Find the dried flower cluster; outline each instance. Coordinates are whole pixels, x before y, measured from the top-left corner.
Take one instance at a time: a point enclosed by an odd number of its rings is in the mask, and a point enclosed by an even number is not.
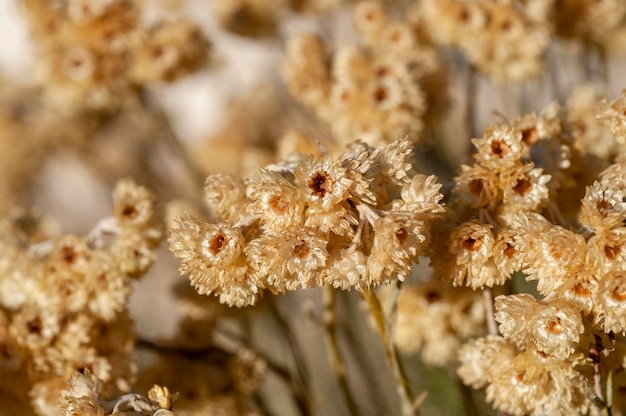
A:
[[[275,35],[280,27],[281,16],[290,12],[320,13],[327,12],[348,1],[345,0],[216,0],[213,5],[214,14],[220,26],[229,31],[244,36],[258,36]]]
[[[26,0],[25,4],[32,27],[33,34],[42,51],[41,69],[42,83],[48,96],[55,104],[71,113],[80,110],[114,111],[119,108],[132,93],[146,84],[174,80],[197,69],[206,60],[209,44],[198,27],[188,21],[161,22],[150,27],[143,27],[141,20],[141,2],[134,0],[70,0],[58,2],[35,0]]]
[[[364,46],[340,46],[329,56],[321,39],[311,34],[295,36],[289,40],[284,71],[289,91],[297,100],[313,110],[320,119],[329,124],[336,141],[342,145],[358,139],[373,145],[407,136],[414,141],[420,140],[426,119],[435,117],[446,101],[443,89],[445,74],[434,48],[420,39],[409,22],[391,19],[379,2],[359,2],[354,11],[354,25],[364,39]]]
[[[428,35],[437,45],[454,47],[461,50],[470,64],[482,72],[499,81],[520,81],[539,75],[543,69],[544,58],[554,34],[561,37],[580,40],[585,44],[606,48],[609,42],[626,23],[626,5],[618,0],[596,2],[592,0],[568,0],[564,1],[546,0],[485,0],[473,1],[451,0],[425,0],[416,3],[414,12],[425,24]]]
[[[202,222],[190,216],[181,217],[171,228],[170,250],[182,260],[180,272],[189,275],[192,283],[201,294],[216,293],[224,304],[243,306],[255,303],[263,288],[275,293],[323,285],[345,289],[352,288],[363,289],[404,278],[411,271],[411,266],[425,251],[430,239],[429,227],[445,210],[440,201],[442,197],[436,177],[414,174],[410,160],[411,148],[410,141],[404,140],[376,148],[358,142],[340,157],[302,158],[292,163],[261,169],[256,175],[243,181],[233,176],[220,174],[210,176],[206,182],[207,199],[222,221],[215,224]]]
[[[463,234],[460,245],[470,256],[462,275],[472,287],[492,286],[489,278],[477,264],[483,265],[489,253],[503,253],[491,261],[502,277],[500,284],[514,271],[520,271],[530,280],[537,280],[537,290],[544,299],[538,300],[529,294],[512,294],[495,298],[495,319],[499,324],[500,336],[492,335],[469,343],[460,350],[459,374],[465,383],[476,388],[487,386],[487,398],[497,409],[514,415],[535,414],[584,414],[591,407],[593,397],[602,401],[605,393],[597,381],[603,372],[613,372],[612,388],[623,385],[623,337],[615,335],[626,333],[626,303],[623,295],[626,282],[623,253],[626,241],[624,237],[626,166],[621,158],[606,169],[594,183],[587,187],[580,207],[579,224],[583,226],[582,234],[553,223],[537,212],[519,207],[504,227],[502,223],[482,225],[475,220],[471,225],[462,226],[473,232]],[[620,106],[618,100],[606,106],[611,109],[599,114],[613,127],[622,115],[613,111]],[[495,244],[502,232],[508,240],[500,252]],[[515,266],[507,264],[507,252],[514,253]],[[499,233],[493,238],[491,231],[495,226]],[[492,245],[487,251],[480,251],[485,244]],[[601,353],[614,355],[609,359],[602,357]],[[462,284],[465,280],[455,279],[455,284]],[[511,141],[507,143],[506,149],[512,149]],[[478,158],[484,153],[479,146]],[[477,244],[480,250],[471,250]]]
[[[608,100],[624,83],[615,58],[626,43],[626,2],[622,0],[414,0],[410,1],[284,0],[217,0],[208,3],[183,0],[6,0],[18,5],[36,54],[22,85],[0,76],[0,414],[32,416],[146,416],[430,414],[485,414],[485,402],[501,415],[626,415],[626,138],[626,88],[616,99]],[[97,215],[106,202],[113,183],[112,214]],[[0,1],[0,35],[5,35],[5,14],[12,11]],[[0,71],[10,55],[1,49]],[[210,51],[215,65],[205,66]],[[160,248],[167,227],[170,238]]]
[[[407,353],[414,353],[420,350],[422,359],[426,364],[439,366],[456,362],[459,346],[467,339],[484,333],[485,315],[484,305],[480,294],[466,288],[454,288],[450,284],[439,279],[430,279],[414,285],[406,285],[401,289],[397,302],[397,312],[393,337],[395,343],[399,349]]]
[[[143,274],[153,262],[153,250],[162,238],[160,229],[154,226],[154,198],[148,191],[128,180],[121,180],[114,191],[113,215],[100,223],[91,235],[84,237],[73,235],[51,235],[42,222],[27,213],[17,213],[2,219],[0,279],[2,366],[13,377],[2,382],[4,395],[13,390],[16,400],[23,400],[24,385],[29,386],[32,403],[39,414],[50,414],[54,411],[58,394],[65,386],[65,380],[76,370],[87,369],[102,382],[107,390],[127,391],[132,384],[136,366],[131,355],[134,342],[134,331],[127,307],[131,278]]]
[[[61,415],[72,416],[78,414],[85,416],[103,416],[107,415],[118,416],[172,416],[176,414],[171,410],[172,404],[172,398],[168,389],[157,385],[153,386],[148,393],[148,398],[135,394],[128,394],[108,402],[103,401],[99,398],[102,388],[100,381],[92,374],[87,369],[84,373],[74,372],[69,380],[69,389],[62,392],[61,409]]]
[[[548,21],[551,10],[551,0],[518,1],[514,0],[501,1],[489,0],[482,1],[438,0],[426,0],[418,3],[419,7],[417,11],[425,22],[428,34],[438,45],[451,46],[458,48],[463,52],[470,64],[497,80],[519,81],[539,74],[542,69],[542,60],[550,40],[550,26]]]

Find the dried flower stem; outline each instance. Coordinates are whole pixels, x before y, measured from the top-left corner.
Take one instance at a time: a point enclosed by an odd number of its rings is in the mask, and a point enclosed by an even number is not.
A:
[[[142,110],[152,115],[155,122],[159,128],[163,132],[162,136],[165,140],[167,145],[178,155],[189,176],[192,181],[192,188],[196,198],[200,199],[203,194],[203,186],[206,175],[200,169],[197,164],[193,161],[184,145],[174,130],[168,117],[164,110],[156,102],[148,102],[148,98],[143,90],[139,95],[139,105]]]
[[[593,386],[594,393],[597,399],[605,409],[607,415],[611,416],[611,409],[607,406],[606,401],[604,397],[602,386],[602,377],[600,367],[601,354],[603,349],[601,338],[597,335],[595,335],[595,344],[590,345],[589,351],[589,355],[592,360],[593,378],[594,385]]]
[[[305,404],[298,401],[299,408],[303,415],[307,415],[310,414],[311,405],[308,401],[306,392],[309,392],[309,381],[308,372],[306,368],[306,360],[295,336],[288,323],[279,310],[275,300],[273,297],[268,297],[268,303],[273,317],[288,343],[291,351],[294,357],[297,376],[294,381],[301,386],[303,393],[304,391],[303,398],[307,400]]]
[[[482,290],[483,294],[483,297],[485,305],[487,325],[488,327],[488,331],[490,335],[498,335],[498,331],[497,324],[495,318],[494,311],[493,298],[492,293],[490,288],[486,287]]]
[[[294,400],[301,414],[305,416],[310,414],[308,401],[305,393],[294,379],[293,374],[284,366],[280,364],[268,356],[260,352],[248,343],[239,335],[225,328],[221,327],[213,331],[229,339],[229,341],[237,345],[237,349],[244,348],[254,351],[255,354],[267,363],[267,367],[281,379],[288,386]],[[259,395],[256,401],[264,405]],[[263,412],[265,410],[259,409]]]
[[[402,415],[407,416],[414,416],[418,414],[416,405],[420,405],[415,400],[411,391],[408,379],[400,361],[398,352],[394,347],[388,330],[388,326],[380,302],[375,293],[371,290],[367,290],[360,293],[369,306],[373,317],[382,340],[387,360],[391,368],[392,373],[401,402]]]
[[[471,138],[475,136],[476,110],[476,102],[477,98],[478,82],[476,70],[472,65],[468,63],[468,70],[466,82],[466,92],[465,113],[466,137]],[[468,154],[472,151],[470,146],[467,150]]]
[[[358,415],[358,410],[350,392],[346,376],[345,364],[341,355],[339,348],[336,330],[336,314],[335,307],[336,301],[335,290],[329,286],[325,286],[323,294],[323,318],[324,340],[331,364],[336,375],[341,390],[348,408],[349,415]]]

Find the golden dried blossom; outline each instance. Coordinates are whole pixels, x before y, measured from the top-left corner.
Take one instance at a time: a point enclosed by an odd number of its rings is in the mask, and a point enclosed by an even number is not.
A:
[[[599,279],[594,269],[584,267],[572,273],[572,275],[553,291],[544,299],[548,300],[554,298],[558,298],[566,300],[577,305],[580,310],[586,314],[590,314],[597,309],[597,296],[599,289]]]
[[[206,62],[208,53],[211,45],[198,26],[189,21],[180,20],[171,22],[163,22],[159,25],[149,29],[145,37],[145,44],[133,54],[133,60],[129,69],[131,78],[138,84],[173,81],[199,69]]]
[[[373,145],[407,136],[413,141],[418,140],[427,122],[436,117],[444,105],[446,95],[441,93],[446,78],[434,48],[419,40],[409,22],[390,20],[381,3],[367,2],[357,6],[354,11],[355,25],[365,39],[365,44],[359,47],[342,46],[327,57],[320,39],[307,35],[299,36],[290,41],[288,45],[284,73],[290,92],[295,98],[311,108],[321,120],[329,124],[335,140],[343,145],[356,138]]]
[[[581,211],[579,217],[580,222],[595,232],[613,229],[624,225],[623,221],[626,220],[626,189],[617,188],[614,184],[606,183],[595,181],[592,185],[587,187],[585,196],[582,201]]]
[[[626,262],[626,230],[623,226],[609,231],[602,232],[591,237],[587,242],[586,264],[599,275],[603,275],[615,270],[623,269]]]
[[[226,223],[214,224],[200,223],[189,215],[178,220],[171,229],[169,238],[170,250],[174,255],[181,259],[180,272],[189,275],[191,283],[201,295],[215,293],[223,302],[239,306],[253,304],[258,293],[258,287],[251,281],[243,252],[246,242],[241,230]]]
[[[393,336],[395,345],[404,352],[413,353],[421,350],[422,359],[427,363],[433,365],[444,365],[455,361],[457,351],[463,339],[481,333],[484,329],[484,304],[480,295],[466,288],[454,288],[438,279],[431,279],[415,285],[403,285],[399,295]]]
[[[494,372],[498,371],[497,364],[502,362],[511,360],[515,355],[517,350],[513,344],[507,341],[502,336],[490,335],[483,338],[478,338],[463,345],[458,352],[458,358],[460,363],[457,372],[464,384],[472,386],[474,388],[480,388],[485,386],[491,382]]]
[[[319,160],[311,159],[299,165],[295,173],[296,182],[303,191],[309,206],[318,206],[325,211],[330,211],[335,206],[344,201],[348,198],[351,181],[346,175],[346,171],[341,165],[339,160],[332,160],[329,156]]]
[[[347,290],[354,287],[358,289],[370,287],[369,273],[367,265],[367,257],[362,251],[352,248],[333,251],[328,260],[328,265],[322,270],[320,278],[322,284],[332,286],[343,290]]]
[[[141,228],[146,227],[153,218],[154,214],[155,196],[146,188],[138,185],[129,179],[124,179],[117,182],[113,195],[113,215],[121,228]]]
[[[417,257],[424,253],[418,250],[429,242],[429,236],[423,221],[415,219],[410,212],[396,211],[379,218],[374,224],[374,239],[367,265],[371,281],[376,285],[397,279],[401,281],[409,274],[412,263],[417,261]]]
[[[514,342],[520,350],[536,350],[562,360],[567,359],[576,349],[580,340],[580,335],[585,331],[578,305],[564,300],[553,299],[545,302],[535,300],[530,294],[519,294],[507,296],[499,296],[495,298],[495,318],[499,323],[499,329],[504,338]]]
[[[275,234],[267,233],[251,241],[246,247],[246,257],[251,269],[251,276],[262,286],[278,292],[286,290],[293,290],[300,286],[304,288],[315,287],[318,283],[317,279],[320,271],[326,264],[328,253],[326,247],[327,242],[313,229],[301,227],[291,227],[281,230]]]
[[[330,156],[302,158],[298,157],[263,168],[244,182],[232,176],[212,175],[207,180],[208,199],[227,220],[217,224],[203,224],[188,216],[178,220],[171,230],[170,249],[181,261],[180,272],[190,276],[192,284],[202,293],[224,293],[234,287],[241,294],[241,300],[235,294],[220,296],[223,301],[240,306],[254,303],[261,289],[275,293],[327,284],[339,288],[365,290],[372,286],[404,279],[419,256],[425,254],[430,240],[429,225],[444,215],[446,209],[441,203],[443,197],[436,177],[415,174],[411,163],[412,147],[408,139],[374,148],[362,142],[354,144],[348,151],[336,158]],[[226,261],[212,259],[207,250],[218,233],[237,232],[236,242]],[[233,205],[227,206],[224,199],[229,198]]]
[[[302,199],[298,189],[293,183],[279,173],[270,171],[262,168],[257,174],[250,178],[247,184],[248,196],[251,201],[251,208],[252,214],[260,218],[262,222],[262,226],[269,231],[277,232],[282,228],[293,226],[301,226],[304,222],[304,212],[306,207],[305,200]],[[321,184],[319,188],[325,188]]]
[[[626,272],[619,270],[607,274],[600,280],[597,295],[597,303],[595,311],[595,323],[600,325],[605,332],[623,333],[626,332]]]
[[[521,132],[508,125],[503,125],[496,127],[491,125],[486,129],[482,138],[472,139],[472,142],[478,151],[474,156],[478,163],[487,168],[495,172],[501,172],[517,164],[521,158],[523,149],[522,138]]]
[[[587,394],[587,382],[583,375],[574,369],[572,363],[543,355],[532,351],[523,351],[513,357],[495,363],[495,368],[491,370],[490,384],[486,387],[486,398],[488,402],[492,402],[495,408],[513,415],[561,415],[584,414],[591,404]]]
[[[550,180],[550,175],[543,174],[543,169],[534,167],[532,163],[527,163],[515,169],[506,172],[501,179],[503,192],[503,203],[506,207],[506,210],[513,213],[521,211],[534,211],[547,202],[549,194],[547,184]]]
[[[238,223],[248,216],[246,210],[242,208],[248,206],[249,202],[246,197],[246,188],[242,181],[234,175],[226,174],[214,174],[207,177],[205,183],[205,194],[207,203],[217,214],[223,220],[234,224]]]
[[[473,209],[482,209],[493,210],[498,202],[501,200],[501,193],[499,179],[497,175],[489,169],[477,164],[471,166],[461,165],[461,174],[455,178],[456,185],[453,191],[459,204],[467,206]]]
[[[156,81],[169,81],[197,70],[208,56],[208,43],[197,26],[188,22],[162,23],[153,27],[144,27],[141,19],[142,9],[140,1],[130,0],[92,1],[74,0],[60,3],[33,1],[25,2],[34,37],[42,53],[40,73],[42,85],[47,98],[61,109],[71,114],[89,111],[114,111],[122,106],[142,87]]]
[[[527,280],[538,280],[537,290],[541,293],[547,294],[564,282],[585,260],[586,244],[582,236],[557,225],[553,225],[539,214],[519,215],[514,222],[513,226],[518,232],[520,236],[518,240],[520,252],[524,253],[523,272],[527,274]]]
[[[440,192],[441,186],[437,181],[437,177],[433,175],[428,176],[420,174],[416,174],[409,183],[404,184],[400,193],[403,204],[398,209],[415,213],[422,213],[430,215],[445,214],[445,209],[441,204],[444,195]]]
[[[447,248],[450,258],[448,265],[439,266],[439,260],[433,258],[435,270],[439,271],[440,275],[451,281],[456,286],[466,285],[475,289],[500,284],[510,277],[497,272],[493,257],[493,250],[495,239],[492,230],[492,226],[481,224],[477,221],[472,221],[460,225],[451,232],[447,242]],[[441,261],[446,262],[445,255],[441,257]]]
[[[549,26],[546,21],[551,11],[549,7],[531,7],[530,2],[506,1],[507,2],[491,1],[470,2],[455,0],[428,0],[419,3],[417,9],[423,16],[420,20],[424,21],[427,32],[434,42],[446,46],[458,47],[473,66],[499,81],[520,81],[538,75],[542,68],[542,57],[549,44]]]

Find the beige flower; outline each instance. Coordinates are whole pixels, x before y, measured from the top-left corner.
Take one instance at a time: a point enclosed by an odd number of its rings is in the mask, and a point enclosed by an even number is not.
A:
[[[293,226],[303,226],[304,218],[305,202],[295,185],[281,174],[264,169],[261,169],[258,173],[248,180],[247,185],[247,190],[248,196],[251,201],[251,210],[254,215],[260,218],[263,228],[269,231],[277,232],[282,228]]]
[[[453,230],[448,240],[448,250],[452,257],[446,278],[452,281],[455,286],[467,285],[474,289],[486,286],[490,287],[497,284],[501,284],[510,277],[498,273],[492,256],[495,240],[492,230],[492,226],[481,224],[476,220],[459,225]]]
[[[247,245],[245,250],[247,262],[252,271],[252,276],[258,284],[275,292],[282,293],[286,290],[293,290],[300,286],[304,288],[317,286],[321,269],[326,265],[328,254],[326,247],[327,242],[311,229],[303,227],[291,227],[282,230],[276,234],[266,233],[253,240]]]
[[[380,284],[398,279],[402,281],[410,271],[412,263],[417,261],[417,256],[423,254],[425,247],[429,240],[429,235],[424,222],[415,219],[410,213],[399,211],[391,212],[377,220],[374,225],[374,241],[367,264],[372,284]]]
[[[597,301],[594,322],[600,325],[605,332],[623,333],[626,332],[626,271],[615,271],[606,275],[600,280],[597,295]]]
[[[492,126],[487,127],[482,138],[471,140],[478,151],[474,156],[478,163],[494,172],[502,172],[516,165],[522,156],[522,136],[521,132],[506,124],[498,127]]]
[[[580,335],[585,331],[578,305],[563,300],[555,299],[543,302],[535,300],[530,294],[518,294],[520,295],[501,296],[495,297],[495,318],[499,323],[499,330],[505,338],[514,342],[521,350],[528,349],[533,349],[562,360],[567,359],[576,349],[580,339]]]

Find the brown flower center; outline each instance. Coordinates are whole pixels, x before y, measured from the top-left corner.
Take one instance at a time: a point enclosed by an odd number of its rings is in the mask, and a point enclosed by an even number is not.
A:
[[[288,211],[288,205],[280,196],[276,195],[273,195],[268,202],[268,205],[275,211],[279,213],[284,213]]]
[[[396,231],[396,237],[400,245],[401,245],[405,244],[408,240],[409,238],[409,234],[406,228],[401,228]]]
[[[217,235],[211,240],[209,247],[209,248],[212,254],[215,255],[222,251],[223,248],[229,243],[229,239],[225,234],[221,233]]]
[[[138,211],[135,205],[131,204],[129,204],[124,206],[122,210],[121,209],[122,216],[126,217],[131,218],[135,217],[137,215]]]
[[[506,243],[506,246],[504,250],[504,254],[507,258],[511,259],[515,255],[516,251],[515,247],[512,245],[508,243]]]
[[[510,153],[510,147],[508,144],[501,140],[495,140],[491,142],[491,153],[496,156],[500,158],[504,157],[505,156],[509,153]]]
[[[78,257],[78,253],[75,251],[73,247],[69,246],[63,246],[61,249],[61,257],[66,263],[71,264],[75,262]]]
[[[477,197],[483,192],[484,188],[484,183],[482,179],[474,179],[469,182],[468,186],[469,192],[473,195]]]
[[[306,258],[309,254],[310,252],[310,248],[308,244],[303,240],[301,240],[298,244],[294,246],[292,253],[295,257],[302,259]]]
[[[606,245],[604,248],[604,252],[606,257],[610,260],[613,260],[620,254],[621,250],[621,246],[617,245],[618,246],[614,246]]]
[[[324,198],[327,193],[331,193],[333,189],[333,180],[328,173],[320,171],[312,175],[309,180],[307,185],[312,190],[312,194],[320,198]]]
[[[41,317],[40,316],[36,316],[36,317],[30,320],[26,323],[27,329],[30,333],[34,334],[41,335],[43,328],[43,321]]]
[[[538,133],[535,127],[530,127],[532,128],[524,129],[521,131],[522,135],[522,140],[526,145],[530,146],[534,144],[534,143],[538,141],[539,137]]]
[[[621,286],[618,286],[612,291],[611,296],[612,299],[619,302],[622,302],[626,300],[626,288]]]
[[[464,250],[471,251],[478,251],[482,243],[481,240],[473,239],[475,238],[468,237],[463,241],[461,245]]]
[[[513,188],[513,190],[517,195],[521,196],[525,196],[532,188],[532,183],[529,179],[525,178],[521,179],[518,179],[516,184]]]

